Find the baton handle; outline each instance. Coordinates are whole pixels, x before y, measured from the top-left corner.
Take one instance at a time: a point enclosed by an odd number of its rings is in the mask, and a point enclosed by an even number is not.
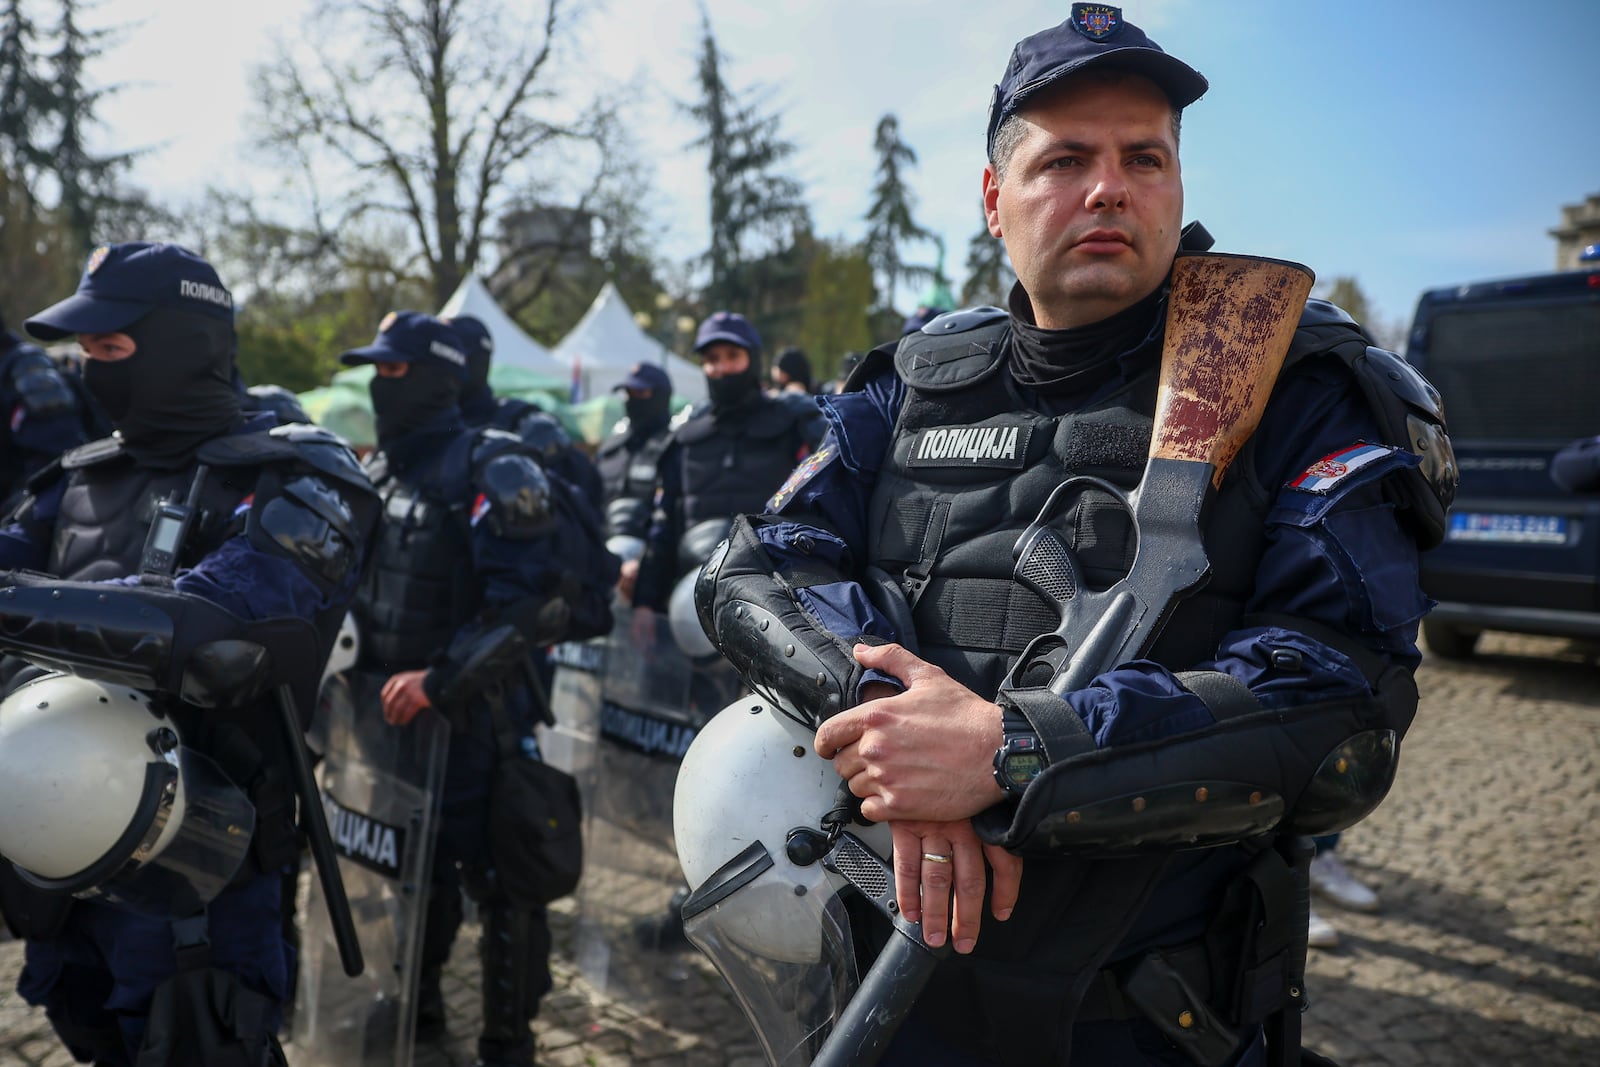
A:
[[[365,969],[363,954],[357,936],[320,794],[317,788],[306,749],[292,690],[286,683],[277,687],[275,697],[290,756],[291,769],[300,804],[302,829],[306,832],[344,971],[350,977],[360,976]]]
[[[897,924],[895,932],[871,966],[810,1067],[872,1067],[879,1063],[893,1038],[936,969],[940,957]]]

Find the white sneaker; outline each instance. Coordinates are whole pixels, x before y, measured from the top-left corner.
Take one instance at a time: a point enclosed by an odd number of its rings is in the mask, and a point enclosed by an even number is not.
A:
[[[1372,912],[1378,909],[1379,901],[1375,892],[1356,878],[1333,852],[1321,852],[1311,860],[1309,874],[1311,889],[1341,907],[1362,912]]]
[[[1338,933],[1331,923],[1317,914],[1314,909],[1310,911],[1307,932],[1307,943],[1310,948],[1332,948],[1337,946],[1339,939]]]

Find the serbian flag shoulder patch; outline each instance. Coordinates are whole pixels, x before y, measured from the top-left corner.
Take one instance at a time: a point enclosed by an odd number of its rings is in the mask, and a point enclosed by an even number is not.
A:
[[[1323,494],[1330,491],[1351,474],[1394,453],[1397,449],[1387,446],[1364,443],[1359,443],[1329,454],[1314,462],[1303,472],[1289,483],[1289,487],[1307,492]]]
[[[471,511],[469,525],[475,528],[482,519],[490,512],[492,504],[486,496],[481,493],[476,497]]]

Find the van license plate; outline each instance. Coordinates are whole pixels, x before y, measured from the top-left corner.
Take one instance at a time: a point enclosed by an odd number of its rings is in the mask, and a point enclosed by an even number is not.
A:
[[[1568,519],[1563,516],[1472,513],[1451,513],[1447,541],[1458,542],[1512,543],[1519,544],[1564,545],[1569,542]]]

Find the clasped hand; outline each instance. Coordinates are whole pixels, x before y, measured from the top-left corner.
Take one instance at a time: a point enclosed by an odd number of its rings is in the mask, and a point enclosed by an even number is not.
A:
[[[1001,848],[980,842],[970,818],[1004,798],[992,774],[992,756],[1002,741],[999,708],[899,645],[867,646],[855,646],[856,662],[902,680],[903,693],[886,684],[869,684],[859,705],[824,722],[815,739],[816,752],[829,760],[862,803],[863,817],[891,824],[897,899],[905,918],[922,924],[924,939],[932,946],[942,945],[948,932],[957,952],[971,953],[979,932],[987,870],[992,870],[991,913],[1000,921],[1009,918],[1018,897],[1023,860]]]

